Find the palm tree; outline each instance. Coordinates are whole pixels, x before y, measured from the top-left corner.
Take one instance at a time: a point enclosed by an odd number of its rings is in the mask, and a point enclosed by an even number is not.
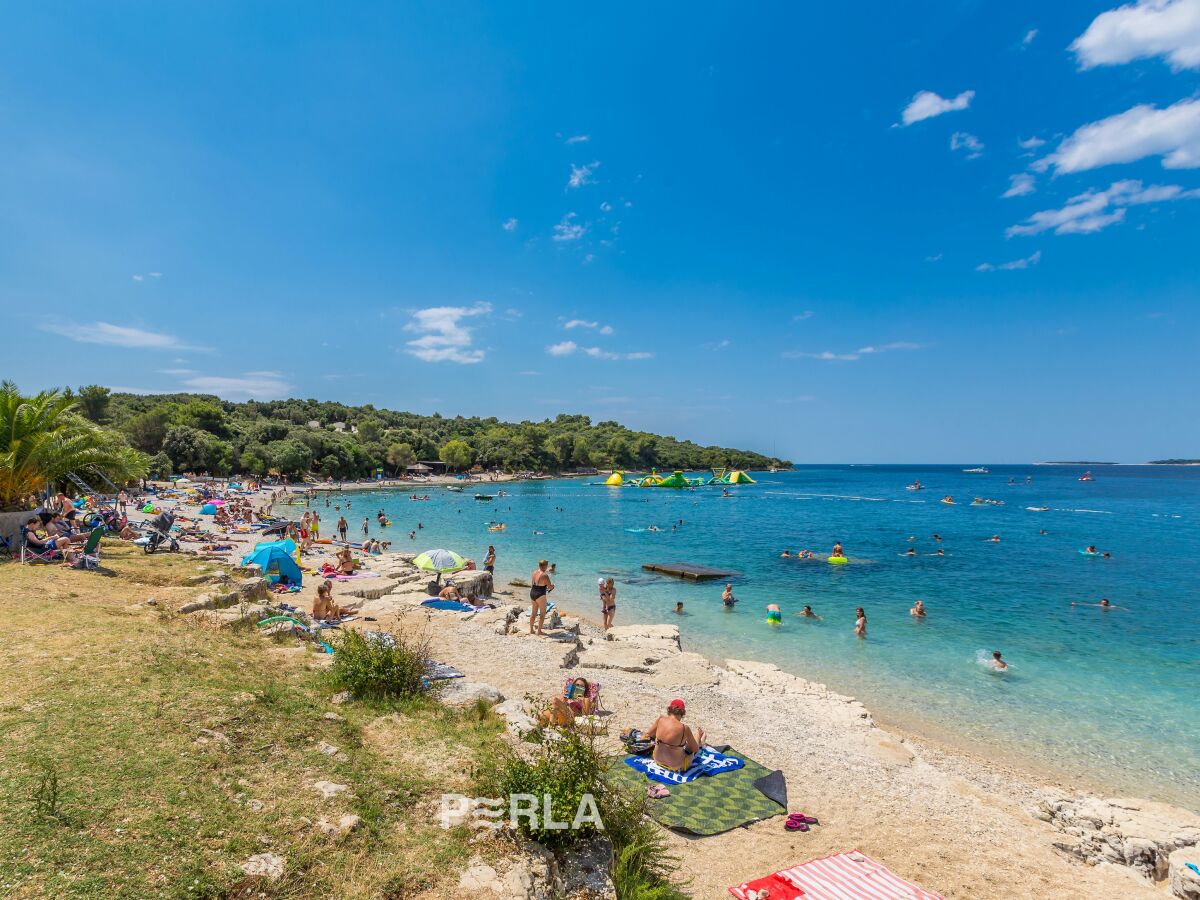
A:
[[[122,437],[89,421],[77,412],[77,400],[57,390],[41,392],[31,397],[22,396],[14,383],[5,380],[0,386],[0,509],[21,509],[28,499],[59,483],[71,472],[83,477],[102,475],[117,484],[146,475],[147,461],[145,455],[128,446]]]

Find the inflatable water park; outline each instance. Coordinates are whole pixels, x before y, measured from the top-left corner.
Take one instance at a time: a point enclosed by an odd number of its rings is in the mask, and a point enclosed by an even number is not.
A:
[[[651,487],[680,489],[709,486],[725,486],[756,483],[744,470],[715,468],[711,477],[699,476],[691,479],[680,470],[675,470],[670,476],[661,476],[653,468],[650,474],[640,478],[626,478],[625,473],[616,470],[601,484],[611,487]]]

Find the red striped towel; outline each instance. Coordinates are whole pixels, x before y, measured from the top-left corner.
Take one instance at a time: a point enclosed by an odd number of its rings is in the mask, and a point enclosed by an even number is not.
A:
[[[769,878],[776,879],[791,887],[780,895],[767,878],[730,888],[730,893],[739,900],[750,900],[752,890],[770,887],[772,900],[779,897],[791,900],[791,891],[799,889],[805,900],[943,900],[939,895],[901,878],[885,866],[856,850],[813,860],[804,864],[777,872]]]

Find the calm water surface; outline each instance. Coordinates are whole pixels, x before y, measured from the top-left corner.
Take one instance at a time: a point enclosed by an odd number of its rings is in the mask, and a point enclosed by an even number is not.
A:
[[[481,562],[489,541],[498,547],[498,583],[527,575],[542,556],[558,563],[556,602],[599,619],[596,577],[612,574],[620,586],[617,622],[670,622],[680,625],[686,647],[712,655],[765,660],[859,698],[885,720],[986,752],[1032,761],[1052,771],[1081,777],[1113,792],[1153,797],[1200,810],[1200,468],[1096,467],[1094,482],[1078,482],[1082,468],[990,466],[990,475],[965,474],[961,467],[817,466],[757,476],[758,484],[733,488],[727,500],[719,490],[613,489],[577,480],[504,485],[511,495],[487,503],[437,487],[422,488],[430,502],[412,502],[401,492],[354,495],[351,524],[383,507],[395,523],[385,531],[398,547],[450,547]],[[719,584],[691,584],[646,574],[641,564],[684,560],[737,570],[735,611],[722,608]],[[994,649],[1001,649],[1012,670],[1000,676],[979,662]],[[843,543],[852,563],[834,567],[824,561],[835,540]],[[867,610],[870,635],[861,641],[853,635],[854,608]],[[784,548],[817,550],[815,562],[779,559]],[[765,623],[765,605],[780,603],[786,624],[772,628]],[[908,611],[918,597],[927,603],[928,620],[914,622]],[[1113,553],[1109,560],[1080,555],[1088,544]],[[1106,612],[1090,606],[1103,596],[1122,608]],[[970,506],[972,496],[1005,501],[1003,506]],[[485,530],[491,518],[508,524],[503,534]],[[821,621],[794,616],[810,603]],[[419,520],[425,526],[414,545],[406,536]],[[909,493],[904,486],[919,478],[927,490]],[[938,502],[947,493],[959,502],[952,507]],[[680,599],[687,615],[673,615]]]

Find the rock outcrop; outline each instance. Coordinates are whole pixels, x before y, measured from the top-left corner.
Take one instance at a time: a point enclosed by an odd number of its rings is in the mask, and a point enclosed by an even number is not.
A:
[[[1065,833],[1064,839],[1055,842],[1055,847],[1094,865],[1106,863],[1128,866],[1147,878],[1157,882],[1167,878],[1170,870],[1170,857],[1181,848],[1196,848],[1200,841],[1200,816],[1170,805],[1143,800],[1054,797],[1040,803],[1035,816],[1054,825]],[[1187,884],[1182,875],[1179,879],[1181,885]]]

